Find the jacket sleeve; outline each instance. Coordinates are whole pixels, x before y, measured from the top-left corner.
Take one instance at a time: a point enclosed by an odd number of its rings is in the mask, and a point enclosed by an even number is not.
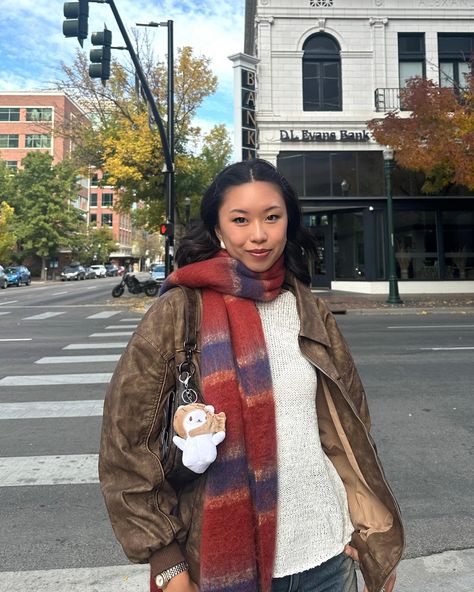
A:
[[[353,403],[368,432],[370,433],[371,421],[364,388],[348,345],[338,326],[334,316],[330,311],[326,303],[321,299],[317,299],[318,307],[320,312],[331,343],[331,357]]]
[[[176,492],[166,480],[160,458],[159,434],[166,396],[175,380],[172,363],[175,341],[173,315],[167,296],[158,299],[142,321],[129,343],[116,368],[106,393],[99,459],[99,475],[101,487],[114,532],[130,561],[141,563],[151,562],[154,574],[184,561],[179,544],[186,536],[185,529],[173,512],[177,502]]]

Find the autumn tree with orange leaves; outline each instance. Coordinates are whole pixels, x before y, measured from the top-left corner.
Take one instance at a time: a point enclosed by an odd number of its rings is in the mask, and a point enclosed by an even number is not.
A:
[[[400,100],[404,111],[392,111],[383,119],[373,119],[367,124],[378,144],[389,146],[395,150],[395,159],[398,165],[407,169],[423,173],[426,178],[421,191],[428,194],[438,193],[453,184],[466,186],[469,190],[474,190],[474,77],[470,76],[466,81],[466,87],[462,89],[440,87],[431,80],[414,78],[409,81],[406,89],[401,90]]]

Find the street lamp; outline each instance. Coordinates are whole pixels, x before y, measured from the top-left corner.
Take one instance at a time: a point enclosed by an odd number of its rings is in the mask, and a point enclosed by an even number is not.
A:
[[[171,162],[171,170],[166,166],[167,191],[166,210],[167,220],[174,228],[175,194],[175,175],[174,166],[175,152],[174,129],[174,52],[173,20],[162,22],[135,23],[137,26],[150,27],[166,27],[168,34],[168,60],[167,99],[167,137]],[[173,262],[172,262],[174,239],[174,235],[168,235],[165,240],[165,274],[167,277],[173,269]]]
[[[387,303],[394,304],[402,304],[399,294],[396,272],[395,247],[394,242],[393,208],[392,199],[392,175],[394,164],[394,150],[387,147],[383,152],[385,177],[387,198],[387,229],[388,243],[389,293]]]

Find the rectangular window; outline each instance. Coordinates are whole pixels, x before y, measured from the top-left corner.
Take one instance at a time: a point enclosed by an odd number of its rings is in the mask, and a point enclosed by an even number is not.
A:
[[[98,186],[98,176],[97,174],[93,174],[91,178],[91,185],[94,186]]]
[[[102,214],[101,217],[101,222],[102,226],[112,226],[113,222],[113,214]]]
[[[17,134],[0,134],[0,148],[18,148],[19,146],[19,135]]]
[[[365,276],[364,241],[363,212],[355,212],[353,213],[336,213],[333,217],[334,246],[335,268],[335,278],[340,279],[363,280]]]
[[[445,279],[467,279],[474,280],[474,212],[462,211],[447,211],[442,213],[442,218],[443,234],[445,254]]]
[[[103,193],[102,196],[102,207],[111,207],[113,204],[113,194],[111,193]]]
[[[52,108],[42,108],[35,107],[31,108],[26,108],[26,121],[36,121],[47,122],[52,121]]]
[[[394,211],[394,227],[397,270],[398,277],[402,279],[429,280],[435,280],[439,279],[436,226],[435,211]]]
[[[12,171],[17,171],[18,169],[18,161],[12,160],[7,160],[6,162],[5,160],[6,168]]]
[[[293,152],[281,152],[278,157],[278,169],[288,180],[295,189],[298,195],[304,197],[379,197],[384,195],[383,159],[381,151],[323,151]]]
[[[90,196],[90,207],[97,207],[97,203],[98,199],[97,200],[98,194],[96,193],[91,193]]]
[[[439,33],[438,38],[439,70],[440,74],[440,86],[449,88],[460,89],[467,87],[466,75],[471,74],[471,66],[470,61],[474,51],[474,34],[470,33],[448,34]]]
[[[7,107],[5,108],[0,108],[0,121],[19,121],[20,119],[20,108],[15,108]]]
[[[107,173],[103,173],[102,177],[100,182],[101,186],[110,186],[109,179],[110,175]]]
[[[93,213],[95,214],[90,214],[90,224],[92,224],[96,225],[97,223],[97,214]]]
[[[399,64],[399,84],[400,88],[405,88],[409,79],[416,76],[425,77],[425,38],[424,33],[398,33],[398,40]]]
[[[27,134],[25,137],[25,148],[51,148],[51,136],[48,134]]]

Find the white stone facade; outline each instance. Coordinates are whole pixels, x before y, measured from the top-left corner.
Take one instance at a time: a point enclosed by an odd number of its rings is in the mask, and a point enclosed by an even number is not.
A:
[[[374,94],[377,88],[399,88],[398,33],[425,33],[425,76],[439,81],[438,56],[438,33],[474,33],[474,0],[326,0],[257,0],[255,20],[255,54],[258,59],[257,70],[257,120],[259,132],[258,155],[275,163],[280,150],[333,150],[382,149],[372,141],[367,143],[338,142],[280,143],[280,129],[306,129],[318,132],[329,132],[344,129],[354,132],[366,130],[366,121],[385,114],[376,112]],[[319,31],[327,33],[336,39],[341,48],[342,90],[342,111],[303,111],[302,71],[303,45],[306,39]]]

